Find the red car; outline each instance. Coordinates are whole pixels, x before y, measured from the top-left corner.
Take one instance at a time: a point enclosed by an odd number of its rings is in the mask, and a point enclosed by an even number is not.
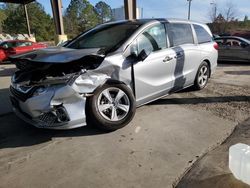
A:
[[[1,43],[0,44],[0,62],[1,62],[8,59],[9,56],[12,55],[18,54],[34,50],[44,48],[45,48],[48,46],[45,44],[33,42],[26,40],[8,40],[10,41],[5,41]]]

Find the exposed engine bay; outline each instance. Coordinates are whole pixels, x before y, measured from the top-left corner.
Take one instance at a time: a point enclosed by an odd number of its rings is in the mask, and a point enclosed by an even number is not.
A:
[[[70,81],[70,79],[76,76],[78,76],[85,70],[92,70],[97,68],[102,62],[104,58],[100,56],[90,55],[89,55],[79,59],[75,60],[71,62],[63,63],[51,63],[37,62],[33,62],[29,60],[21,59],[15,59],[14,63],[15,63],[17,68],[19,69],[15,74],[13,78],[13,83],[29,86],[39,85],[44,84],[46,84],[51,83],[49,84],[64,82],[67,80]]]

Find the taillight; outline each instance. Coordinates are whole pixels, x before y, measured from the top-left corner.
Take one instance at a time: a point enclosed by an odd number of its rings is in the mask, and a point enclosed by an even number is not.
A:
[[[213,46],[217,51],[219,49],[219,45],[215,42]]]

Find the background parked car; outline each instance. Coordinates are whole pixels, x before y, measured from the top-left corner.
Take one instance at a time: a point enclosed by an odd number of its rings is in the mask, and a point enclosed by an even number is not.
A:
[[[250,41],[246,39],[239,37],[230,36],[226,37],[219,37],[215,39],[219,46],[219,55],[218,60],[221,61],[243,61],[250,62]]]
[[[0,48],[0,63],[4,60],[6,59],[6,55],[4,50]]]
[[[0,62],[6,60],[7,60],[10,55],[20,54],[26,52],[27,52],[38,49],[45,48],[48,46],[45,44],[33,42],[26,40],[8,40],[10,41],[5,41],[1,43],[0,44]]]

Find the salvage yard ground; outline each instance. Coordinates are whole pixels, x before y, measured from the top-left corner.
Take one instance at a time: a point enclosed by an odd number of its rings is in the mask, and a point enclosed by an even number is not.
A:
[[[87,127],[66,131],[59,131],[43,130],[32,127],[19,119],[12,113],[8,97],[8,89],[11,75],[15,69],[13,65],[8,64],[0,65],[0,166],[0,187],[105,187],[141,187],[145,188],[149,187],[171,187],[177,184],[187,170],[191,169],[187,175],[183,178],[179,187],[188,185],[195,187],[195,183],[199,183],[204,179],[208,180],[214,174],[223,176],[225,171],[232,178],[226,168],[227,147],[217,150],[222,151],[215,154],[221,156],[221,161],[215,160],[207,164],[206,158],[214,155],[209,152],[206,156],[205,154],[219,145],[231,134],[235,127],[250,117],[250,64],[228,64],[224,63],[219,65],[215,74],[205,89],[201,91],[195,91],[188,89],[159,100],[137,109],[136,117],[127,127],[114,132],[105,134],[91,127]],[[211,174],[198,174],[204,172],[203,168],[217,167],[216,161],[220,164],[220,174],[215,171],[207,170]],[[197,171],[192,172],[192,164]],[[198,177],[196,182],[194,178],[194,173]],[[250,138],[249,134],[245,133],[246,137]]]

